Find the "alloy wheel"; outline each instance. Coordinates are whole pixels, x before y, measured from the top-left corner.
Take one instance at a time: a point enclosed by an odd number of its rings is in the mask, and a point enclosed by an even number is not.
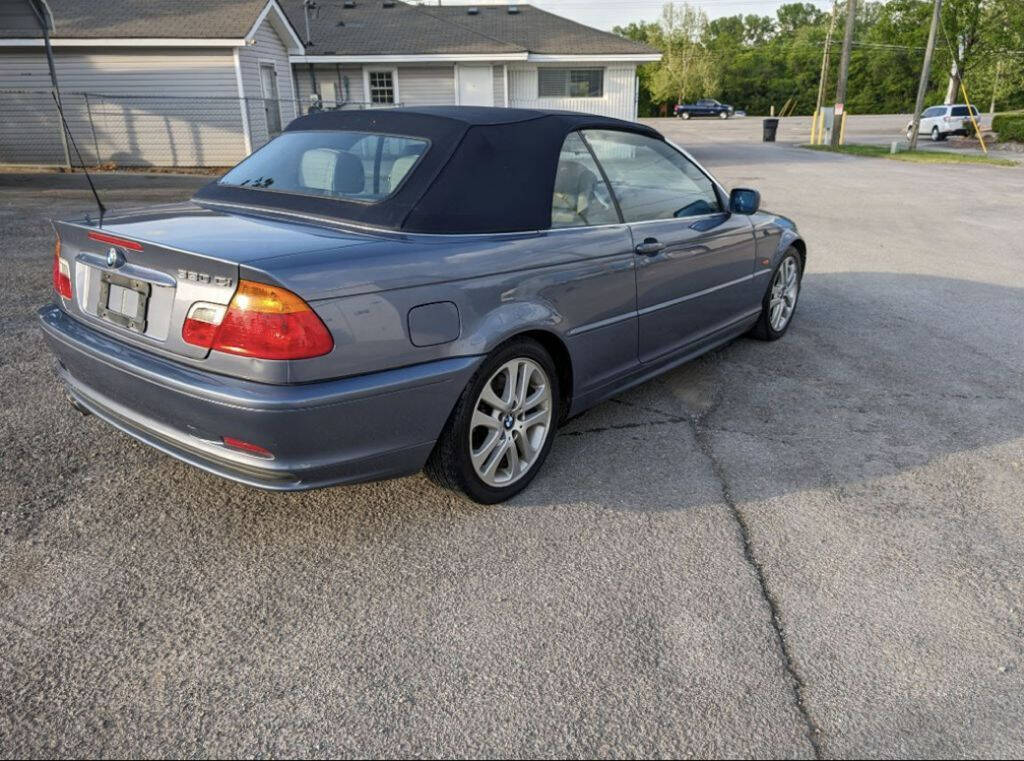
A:
[[[771,294],[769,302],[769,322],[771,329],[778,333],[785,329],[794,312],[799,291],[799,266],[794,256],[787,256],[780,265],[774,274],[771,286]]]
[[[551,384],[544,369],[533,360],[520,357],[502,364],[487,381],[475,402],[469,426],[470,459],[476,475],[485,483],[494,487],[508,486],[523,477],[538,460],[551,430],[552,404]]]

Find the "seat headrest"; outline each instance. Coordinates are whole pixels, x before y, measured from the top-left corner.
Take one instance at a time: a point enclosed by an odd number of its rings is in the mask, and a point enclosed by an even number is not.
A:
[[[335,193],[356,194],[363,192],[365,185],[365,176],[363,162],[355,155],[346,151],[338,151],[334,168],[333,187]]]
[[[589,204],[589,200],[597,183],[597,176],[581,162],[566,160],[559,163],[556,173],[553,202],[555,208],[571,212],[578,215],[586,210]]]

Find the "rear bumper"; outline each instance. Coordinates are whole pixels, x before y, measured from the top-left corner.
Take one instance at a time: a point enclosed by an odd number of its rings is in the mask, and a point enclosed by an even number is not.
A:
[[[450,412],[481,358],[460,357],[345,379],[297,385],[268,385],[199,371],[122,344],[72,319],[56,306],[46,306],[38,312],[47,342],[59,361],[58,372],[74,402],[115,427],[176,458],[226,478],[266,489],[295,490],[407,475],[422,468]],[[259,445],[274,453],[273,460],[229,449],[220,442],[226,435]]]

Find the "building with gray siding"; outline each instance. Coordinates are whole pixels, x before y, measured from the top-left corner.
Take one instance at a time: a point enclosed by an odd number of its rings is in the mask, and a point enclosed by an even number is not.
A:
[[[23,4],[38,1],[49,26],[56,75],[68,124],[85,164],[180,166],[230,166],[265,142],[298,114],[289,56],[303,52],[302,43],[276,0],[214,0],[203,4],[178,0],[11,0]],[[24,15],[0,28],[0,164],[63,164],[66,160],[78,163],[73,148],[67,160],[51,90],[53,86],[40,25],[29,26]]]
[[[0,28],[0,164],[59,165],[81,161],[91,165],[230,166],[265,143],[297,116],[313,108],[371,108],[453,104],[571,109],[630,119],[636,118],[636,65],[661,59],[657,50],[526,5],[428,6],[389,0],[350,0],[318,3],[307,24],[303,0],[3,0]],[[73,142],[64,139],[51,93],[53,84],[45,53],[40,14],[50,33],[57,81]]]
[[[320,5],[310,25],[310,38],[303,54],[291,56],[300,101],[307,104],[315,92],[326,108],[362,101],[375,105],[459,104],[576,110],[635,120],[637,96],[636,67],[641,63],[660,60],[661,54],[651,47],[588,27],[529,5],[424,5],[385,1],[357,0]],[[282,0],[282,6],[296,28],[304,29],[303,0]]]

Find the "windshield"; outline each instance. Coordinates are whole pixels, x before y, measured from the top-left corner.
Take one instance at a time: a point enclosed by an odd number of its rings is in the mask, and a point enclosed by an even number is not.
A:
[[[217,184],[262,190],[372,202],[386,198],[393,193],[412,170],[429,145],[428,140],[375,133],[319,130],[286,132],[243,161],[224,176]]]

